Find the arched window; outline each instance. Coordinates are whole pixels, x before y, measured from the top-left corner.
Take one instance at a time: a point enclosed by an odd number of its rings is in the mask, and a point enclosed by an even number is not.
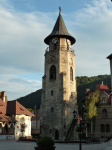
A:
[[[105,97],[102,98],[102,103],[107,103],[107,102]]]
[[[56,68],[53,64],[50,69],[50,79],[56,79]]]
[[[103,118],[107,118],[107,111],[108,110],[104,109],[102,111]]]
[[[70,80],[73,81],[73,70],[71,66],[70,69]]]

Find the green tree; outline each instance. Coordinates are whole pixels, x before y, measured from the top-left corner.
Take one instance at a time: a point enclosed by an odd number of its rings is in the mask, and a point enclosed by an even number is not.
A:
[[[85,99],[85,108],[87,112],[87,118],[92,119],[93,119],[93,116],[94,118],[97,114],[97,108],[96,104],[98,103],[100,94],[101,92],[97,90],[94,92],[90,92],[89,94]]]
[[[30,112],[34,112],[35,111],[31,108],[27,108]]]
[[[96,107],[97,103],[98,105],[99,97],[101,93],[101,92],[97,90],[94,92],[90,92],[88,96],[86,97],[85,98],[85,109],[87,113],[87,117],[91,123],[91,134],[93,134],[93,124],[95,128],[95,123],[97,112],[97,105]]]

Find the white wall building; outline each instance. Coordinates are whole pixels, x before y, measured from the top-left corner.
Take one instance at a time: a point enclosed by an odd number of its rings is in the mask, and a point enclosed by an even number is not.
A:
[[[6,95],[5,97],[5,92],[0,92],[0,139],[6,139],[10,138],[17,139],[20,137],[30,137],[31,135],[31,117],[34,116],[34,115],[23,106],[16,100],[12,101],[8,101]]]

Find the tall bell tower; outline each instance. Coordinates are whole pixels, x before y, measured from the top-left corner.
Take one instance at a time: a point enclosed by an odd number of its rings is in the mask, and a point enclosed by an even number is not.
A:
[[[78,114],[77,103],[77,92],[76,88],[75,69],[75,56],[74,51],[71,47],[76,41],[74,37],[71,36],[68,32],[61,15],[61,12],[59,12],[59,15],[51,34],[47,36],[44,40],[44,42],[48,45],[49,45],[45,52],[45,67],[42,85],[42,94],[40,112],[41,136],[42,135],[48,135],[54,138],[55,139],[65,139],[73,122],[73,113],[74,109]],[[73,135],[74,137],[75,135],[75,130]]]

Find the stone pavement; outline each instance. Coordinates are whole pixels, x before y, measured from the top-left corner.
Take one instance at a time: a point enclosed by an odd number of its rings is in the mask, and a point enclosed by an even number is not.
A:
[[[14,140],[0,140],[0,150],[34,150],[34,147],[36,147],[36,143],[34,142],[17,142]],[[55,150],[79,150],[79,144],[74,143],[62,144],[57,143],[55,144],[56,148]],[[82,150],[101,150],[106,147],[107,143],[102,143],[98,144],[82,144]]]

